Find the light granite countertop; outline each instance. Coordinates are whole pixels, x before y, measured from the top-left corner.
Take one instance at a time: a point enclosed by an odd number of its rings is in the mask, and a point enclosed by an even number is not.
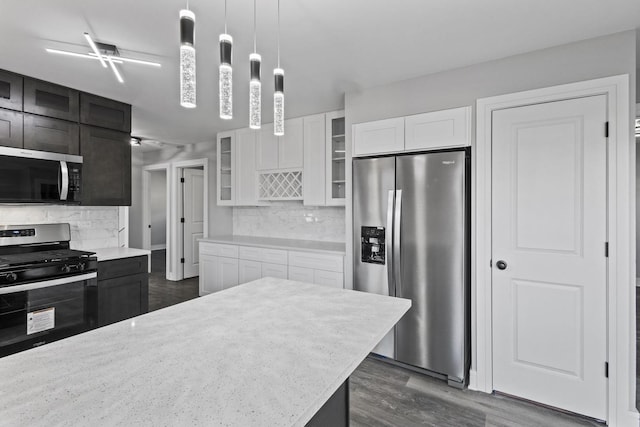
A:
[[[214,243],[229,244],[277,249],[305,251],[330,253],[340,255],[345,255],[346,251],[345,243],[337,242],[328,242],[307,240],[287,239],[235,235],[234,235],[226,236],[213,236],[208,238],[200,239],[200,241]]]
[[[374,347],[411,306],[408,300],[271,278],[264,278],[0,359],[0,404],[1,424],[39,426],[61,425],[212,426],[304,426],[359,365]]]
[[[121,247],[113,247],[111,248],[106,248],[90,249],[90,251],[95,252],[97,257],[98,261],[105,261],[146,255],[150,256],[152,251],[141,249]]]

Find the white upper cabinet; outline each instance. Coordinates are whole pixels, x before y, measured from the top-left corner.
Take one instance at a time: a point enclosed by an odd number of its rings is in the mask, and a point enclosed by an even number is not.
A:
[[[404,119],[402,117],[363,123],[354,125],[354,140],[353,155],[356,156],[404,151]]]
[[[297,118],[293,119],[285,120],[285,135],[278,137],[278,169],[299,169],[303,168],[303,118]]]
[[[458,147],[470,145],[471,107],[463,107],[409,116],[357,124],[353,126],[354,140],[353,157],[379,154]]]
[[[421,114],[405,117],[405,150],[415,150],[444,148],[469,145],[470,136],[470,118],[471,110],[470,106]]]
[[[326,204],[325,195],[326,174],[325,125],[325,114],[320,114],[316,115],[304,117],[303,122],[304,135],[303,138],[304,143],[303,182],[303,201],[304,205],[317,206],[322,206]]]
[[[256,156],[257,154],[256,167],[257,170],[271,170],[278,169],[278,159],[279,155],[278,152],[279,144],[278,137],[273,134],[273,124],[264,124],[259,131],[251,131],[256,133]]]
[[[258,205],[256,177],[256,132],[248,128],[236,130],[235,153],[236,164],[235,181],[235,205]]]
[[[326,205],[345,205],[346,185],[346,153],[345,116],[344,111],[331,112],[326,114],[326,181],[325,189],[326,193]]]
[[[235,177],[236,173],[235,164],[235,140],[236,131],[220,132],[217,136],[217,205],[231,205],[235,204]]]
[[[285,120],[285,135],[277,137],[273,133],[273,123],[263,125],[257,133],[256,146],[257,159],[256,168],[258,170],[299,169],[303,167],[303,118]]]

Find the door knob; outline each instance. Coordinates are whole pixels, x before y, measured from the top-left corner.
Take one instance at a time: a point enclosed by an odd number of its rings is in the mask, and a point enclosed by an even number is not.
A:
[[[496,267],[500,270],[505,270],[507,267],[507,263],[505,261],[501,260],[500,260],[496,262]]]

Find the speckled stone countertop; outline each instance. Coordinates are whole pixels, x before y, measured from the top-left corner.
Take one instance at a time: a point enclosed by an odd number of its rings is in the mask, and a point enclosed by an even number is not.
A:
[[[87,425],[104,426],[304,426],[410,307],[408,300],[271,278],[265,278],[0,359],[0,424],[15,426]]]
[[[306,251],[331,253],[339,255],[345,255],[346,251],[345,247],[345,243],[290,239],[271,238],[250,236],[231,235],[227,236],[215,236],[199,240],[202,242],[219,243],[224,244],[229,244],[277,249]]]

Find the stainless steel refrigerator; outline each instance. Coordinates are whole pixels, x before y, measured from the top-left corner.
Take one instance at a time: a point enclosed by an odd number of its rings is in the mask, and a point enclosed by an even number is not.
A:
[[[412,299],[412,307],[373,352],[402,363],[438,374],[454,386],[464,386],[467,380],[470,360],[469,352],[470,280],[469,270],[470,244],[470,218],[469,151],[459,150],[369,158],[353,159],[354,267],[354,289],[374,293]]]

